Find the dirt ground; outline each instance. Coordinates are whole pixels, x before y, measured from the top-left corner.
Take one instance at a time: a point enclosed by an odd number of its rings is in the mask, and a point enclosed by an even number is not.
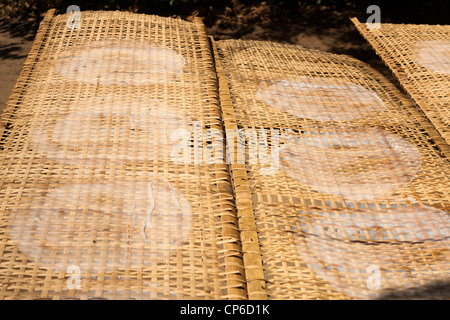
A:
[[[230,14],[225,13],[216,20],[212,21],[206,17],[204,21],[208,33],[218,40],[234,38],[240,39],[273,41],[300,45],[307,48],[316,49],[333,53],[350,55],[372,66],[397,85],[397,81],[389,70],[367,42],[359,33],[349,19],[357,16],[363,22],[369,15],[359,10],[346,10],[342,11],[318,6],[306,6],[299,8],[296,15],[284,12],[278,13],[267,5],[262,4],[257,8],[243,8],[241,14],[233,13],[230,8]],[[251,19],[252,15],[256,17]]]
[[[184,15],[173,15],[190,21],[195,15],[201,17],[206,25],[207,33],[218,40],[231,38],[242,39],[264,40],[295,44],[310,48],[341,54],[348,54],[369,64],[383,74],[390,80],[397,84],[391,73],[377,56],[369,45],[356,30],[349,19],[356,15],[362,20],[368,15],[364,12],[348,9],[341,11],[322,6],[307,6],[292,8],[282,8],[271,6],[264,2],[256,6],[244,7],[202,8],[192,11]],[[0,75],[0,113],[3,108],[19,75],[21,68],[30,49],[34,38],[34,31],[24,28],[18,29],[11,29],[3,26],[0,30]]]
[[[0,82],[0,110],[2,110],[18,77],[23,64],[30,50],[32,43],[32,35],[28,36],[15,36],[6,30],[0,30],[0,75],[1,73]]]

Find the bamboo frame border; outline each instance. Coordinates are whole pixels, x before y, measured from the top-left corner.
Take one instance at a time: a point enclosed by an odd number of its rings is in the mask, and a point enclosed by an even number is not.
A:
[[[242,244],[242,249],[244,260],[245,275],[247,286],[248,296],[250,300],[266,300],[268,297],[266,289],[266,283],[262,261],[262,258],[254,214],[252,198],[245,164],[229,164],[235,196],[240,233]],[[211,40],[219,86],[219,90],[222,109],[222,116],[225,130],[229,129],[234,131],[238,129],[233,105],[229,88],[224,71],[219,59],[217,48],[213,40]]]
[[[235,239],[239,239],[240,233],[238,225],[238,218],[236,215],[236,208],[235,204],[230,204],[227,198],[222,201],[221,208],[224,211],[231,211],[235,215],[221,215],[221,220],[223,224],[222,235],[225,238],[223,243],[224,251],[230,251],[224,258],[227,263],[225,264],[227,283],[229,284],[228,289],[228,297],[231,299],[242,299],[247,296],[244,274],[245,266],[243,262],[241,244],[235,242]],[[226,164],[214,164],[216,177],[219,190],[219,196],[223,197],[227,192],[228,185],[220,182],[233,179],[231,178]],[[206,56],[202,50],[202,58],[210,61],[211,66],[215,71],[215,62],[213,56],[213,48],[210,44],[210,40],[206,37],[201,39],[203,43],[204,48],[209,48],[211,52],[211,56]],[[195,17],[193,23],[199,30],[206,34],[204,24],[200,18]],[[220,110],[220,97],[218,93],[214,92],[219,98],[216,102]],[[216,129],[223,130],[223,126]]]

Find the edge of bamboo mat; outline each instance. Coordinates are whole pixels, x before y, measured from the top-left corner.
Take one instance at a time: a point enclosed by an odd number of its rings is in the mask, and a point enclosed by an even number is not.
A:
[[[55,13],[56,9],[49,9],[41,22],[30,50],[22,67],[19,75],[9,97],[1,114],[0,115],[0,146],[4,143],[5,135],[7,135],[9,120],[14,116],[14,112],[17,108],[17,104],[26,87],[26,82],[32,71],[34,63],[38,58],[39,49],[43,42],[44,36],[47,31],[51,21]]]
[[[232,179],[233,191],[235,195],[235,199],[244,261],[245,276],[246,280],[248,296],[250,300],[264,300],[268,298],[260,248],[253,209],[253,204],[245,164],[230,164],[229,166]],[[213,39],[210,37],[215,63],[216,72],[218,80],[220,100],[223,121],[225,130],[229,129],[234,130],[238,129],[228,84],[221,64],[219,59],[217,49]]]
[[[450,160],[450,146],[431,120],[430,120],[421,107],[422,103],[419,104],[414,97],[410,96],[415,105],[419,106],[420,109],[416,109],[420,115],[414,115],[416,120],[422,125],[429,135],[433,140],[441,152]],[[356,28],[363,37],[371,46],[380,58],[398,80],[403,89],[407,92],[409,90],[404,86],[407,80],[404,75],[399,72],[390,66],[380,53],[380,49],[378,44],[374,41],[370,41],[370,37],[363,29],[363,24],[355,17],[350,18],[351,22],[355,25]]]
[[[224,212],[231,211],[235,213],[234,215],[221,215],[221,220],[223,224],[222,233],[224,240],[223,246],[224,250],[228,252],[225,256],[225,269],[228,286],[228,298],[233,299],[245,299],[247,295],[245,288],[245,280],[244,275],[245,266],[242,261],[242,251],[241,244],[235,242],[235,239],[239,239],[238,218],[236,215],[236,206],[230,203],[224,199],[220,205]],[[228,184],[221,182],[232,182],[226,164],[214,164],[218,187],[220,196],[227,193]],[[201,19],[196,17],[193,21],[193,24],[202,31],[204,31],[204,25]],[[213,69],[215,69],[214,59],[212,55],[206,56],[202,50],[203,59],[209,60]],[[202,47],[213,50],[207,37],[202,38],[203,42]],[[219,99],[216,104],[220,105]],[[218,129],[223,131],[223,128],[216,128]]]

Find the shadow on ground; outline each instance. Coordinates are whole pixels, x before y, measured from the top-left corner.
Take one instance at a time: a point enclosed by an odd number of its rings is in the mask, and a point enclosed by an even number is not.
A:
[[[450,281],[446,280],[442,280],[420,286],[414,287],[409,288],[401,290],[393,290],[387,291],[379,296],[377,299],[380,300],[401,300],[405,299],[414,300],[446,300],[450,299]]]

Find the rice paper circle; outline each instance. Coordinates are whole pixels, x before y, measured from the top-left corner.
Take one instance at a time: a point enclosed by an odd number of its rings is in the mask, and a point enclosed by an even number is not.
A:
[[[395,191],[411,182],[421,165],[421,155],[415,146],[401,136],[375,128],[360,128],[350,127],[341,131],[319,132],[312,131],[303,133],[299,136],[286,135],[289,142],[282,146],[280,154],[281,166],[288,176],[320,192],[334,194],[348,199],[357,200],[373,199],[391,195]]]
[[[432,40],[428,41],[422,41],[418,43],[413,47],[414,59],[418,64],[434,72],[439,73],[446,74],[450,74],[450,41],[446,40]]]
[[[76,47],[71,50],[62,53],[55,63],[55,71],[62,75],[65,79],[82,82],[101,85],[136,86],[152,85],[159,83],[167,83],[171,81],[183,72],[185,61],[184,57],[171,48],[161,45],[142,41],[117,39],[107,39],[109,40],[97,41]]]
[[[173,132],[180,129],[188,130],[188,119],[174,108],[169,108],[154,100],[142,101],[138,99],[129,101],[121,101],[116,97],[111,95],[97,97],[85,101],[86,106],[72,105],[70,111],[66,116],[56,115],[51,120],[48,116],[48,126],[30,130],[32,147],[45,154],[48,158],[71,164],[86,163],[95,163],[107,161],[151,161],[157,159],[169,159],[173,148],[180,142],[171,140]]]
[[[10,218],[9,235],[21,252],[42,268],[56,270],[65,270],[71,266],[76,266],[83,271],[102,272],[126,268],[139,268],[163,262],[180,247],[188,237],[192,224],[192,209],[190,203],[179,190],[171,186],[169,182],[161,179],[157,179],[147,182],[71,184],[48,191],[46,195],[38,198],[28,210],[17,211]]]
[[[379,96],[374,92],[356,84],[336,79],[313,77],[301,77],[294,80],[280,80],[264,89],[259,88],[256,95],[266,103],[294,116],[322,121],[341,121],[370,116],[384,109],[385,105]]]
[[[357,298],[370,298],[381,294],[388,289],[398,289],[437,281],[450,272],[450,224],[448,213],[437,208],[423,207],[374,210],[346,211],[332,214],[328,212],[310,213],[299,216],[303,233],[297,235],[296,242],[299,255],[317,275],[342,292]]]

